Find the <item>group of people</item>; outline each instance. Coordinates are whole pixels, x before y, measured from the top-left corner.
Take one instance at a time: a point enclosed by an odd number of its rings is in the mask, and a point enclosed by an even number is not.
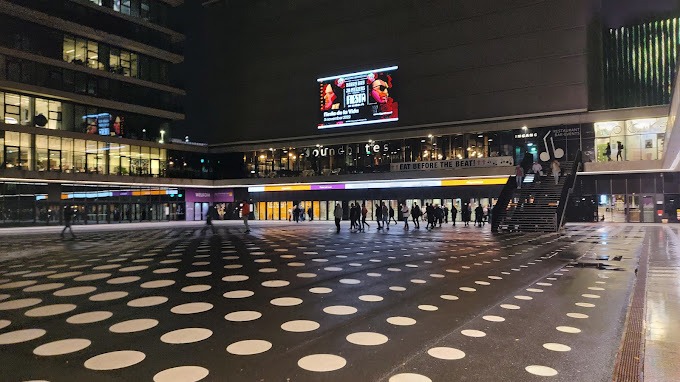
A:
[[[559,184],[559,177],[561,174],[561,166],[558,160],[554,159],[550,164],[551,173],[554,179],[555,185]],[[524,167],[521,165],[517,165],[515,169],[515,175],[516,185],[518,189],[522,189],[522,184],[524,180],[525,174]],[[540,181],[540,177],[544,176],[543,167],[540,162],[534,162],[528,172],[535,174],[536,180]]]
[[[298,222],[305,220],[305,210],[298,205],[294,205],[296,206],[292,209],[288,209],[288,220]],[[311,206],[307,208],[306,213],[309,221],[313,221],[313,210]]]
[[[420,221],[427,222],[425,229],[430,230],[449,223],[449,211],[454,226],[456,226],[458,210],[454,205],[449,209],[446,205],[442,206],[428,202],[423,209],[416,202],[410,207],[405,203],[400,203],[396,212],[404,223],[403,230],[410,230],[409,220],[411,221],[414,229],[420,229]],[[370,224],[366,221],[368,210],[365,204],[351,203],[349,210],[350,232],[365,232],[365,228],[370,228]],[[395,209],[382,201],[375,209],[375,219],[377,226],[377,230],[388,230],[393,221],[396,226],[398,222],[395,216]],[[478,205],[475,209],[475,226],[483,227],[489,218],[490,209]],[[341,203],[337,202],[333,211],[337,234],[341,229],[341,223],[344,213]],[[469,226],[472,216],[472,210],[468,204],[461,212],[461,218],[465,227]]]
[[[623,161],[623,154],[624,146],[621,141],[617,141],[617,147],[616,160],[619,161],[619,160]],[[604,152],[604,155],[607,159],[607,161],[612,161],[611,154],[612,154],[612,150],[611,146],[609,142],[607,142]]]

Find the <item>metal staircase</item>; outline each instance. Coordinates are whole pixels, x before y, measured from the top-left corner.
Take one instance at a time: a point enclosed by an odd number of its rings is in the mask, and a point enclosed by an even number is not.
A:
[[[568,199],[574,187],[577,172],[582,168],[581,154],[579,150],[574,161],[561,162],[562,173],[556,185],[551,173],[544,176],[535,175],[533,179],[527,178],[520,188],[514,188],[504,189],[501,195],[505,192],[510,193],[509,200],[505,209],[502,205],[498,206],[499,211],[494,211],[492,226],[492,232],[557,232],[562,227],[564,214]]]

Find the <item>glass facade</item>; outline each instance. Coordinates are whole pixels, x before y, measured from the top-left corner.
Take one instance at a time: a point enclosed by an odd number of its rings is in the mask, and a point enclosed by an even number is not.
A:
[[[154,221],[185,220],[185,212],[184,193],[182,189],[170,188],[92,186],[68,184],[63,185],[39,183],[0,182],[0,226],[15,225],[61,225],[63,217],[61,213],[63,206],[68,205],[72,206],[76,212],[73,224],[93,224],[131,222]]]
[[[77,132],[107,136],[116,136],[146,140],[158,140],[162,129],[168,129],[169,121],[164,119],[108,109],[94,107],[13,93],[4,92],[0,91],[0,118],[5,124],[9,124]]]
[[[115,142],[107,142],[59,137],[0,130],[0,169],[13,169],[32,170],[42,172],[89,173],[112,175],[166,177],[167,150],[163,148],[132,145]]]
[[[670,18],[641,24],[606,30],[603,35],[604,79],[605,108],[620,108],[670,104],[672,93],[672,88],[678,56],[678,47],[680,40],[679,18]]]
[[[595,134],[596,162],[635,160],[658,160],[662,158],[668,118],[650,118],[643,119],[620,121],[612,121],[595,123]]]

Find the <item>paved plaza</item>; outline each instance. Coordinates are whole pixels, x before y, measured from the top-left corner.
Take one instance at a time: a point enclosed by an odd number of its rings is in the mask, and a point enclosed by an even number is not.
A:
[[[569,225],[562,233],[493,235],[485,228],[448,226],[428,232],[423,229],[406,231],[396,224],[387,232],[348,233],[345,225],[339,235],[328,222],[282,223],[252,222],[252,233],[245,235],[239,222],[219,222],[215,236],[194,224],[166,224],[75,227],[76,240],[60,240],[57,228],[0,230],[0,353],[2,357],[2,381],[46,380],[51,381],[379,381],[402,382],[441,381],[611,381],[640,257],[646,246],[667,245],[677,240],[677,228],[665,226],[621,225]],[[677,372],[671,365],[657,375],[660,379]],[[647,362],[665,365],[664,353]]]

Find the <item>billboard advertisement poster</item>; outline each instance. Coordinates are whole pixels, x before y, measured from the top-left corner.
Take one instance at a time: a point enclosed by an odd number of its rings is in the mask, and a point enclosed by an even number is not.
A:
[[[325,129],[398,121],[399,116],[398,93],[398,84],[395,79],[398,66],[389,67],[317,79],[319,87],[319,112],[317,125],[318,129]]]

